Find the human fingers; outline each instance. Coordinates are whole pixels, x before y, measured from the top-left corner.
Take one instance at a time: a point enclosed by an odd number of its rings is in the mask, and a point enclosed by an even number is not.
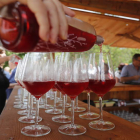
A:
[[[59,22],[58,12],[56,6],[53,2],[52,0],[44,0],[43,2],[47,8],[48,16],[51,28],[50,31],[50,35],[49,39],[51,43],[56,43],[59,32],[59,24],[60,20]]]
[[[59,20],[58,19],[59,25],[59,34],[61,38],[65,40],[66,39],[67,39],[68,25],[67,18],[66,20],[65,12],[64,12],[62,4],[57,0],[52,0],[53,2],[56,6],[58,14],[58,18]]]
[[[66,6],[62,4],[65,14],[70,15],[68,16],[74,17],[75,16],[75,12],[71,10],[71,9]]]
[[[39,34],[40,38],[46,41],[50,40],[49,39],[49,34],[50,26],[48,18],[47,9],[47,8],[44,4],[42,0],[25,0],[27,1],[27,5],[32,12],[34,13],[36,18],[39,25]]]

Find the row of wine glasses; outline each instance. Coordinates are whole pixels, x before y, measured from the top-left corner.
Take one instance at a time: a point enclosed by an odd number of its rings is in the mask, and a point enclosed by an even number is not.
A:
[[[89,89],[96,93],[99,97],[100,103],[100,121],[93,121],[89,123],[90,127],[97,130],[111,130],[116,126],[111,122],[103,120],[102,107],[102,98],[115,84],[115,78],[110,56],[109,54],[100,52],[101,53],[94,53],[90,54],[89,58],[88,63],[84,56],[84,53],[63,53],[54,60],[52,54],[53,53],[28,53],[22,61],[22,66],[19,66],[21,70],[17,79],[21,85],[23,87],[36,98],[36,108],[35,125],[25,126],[21,131],[22,134],[29,136],[42,136],[50,133],[51,129],[47,126],[38,124],[39,120],[39,100],[41,96],[42,96],[52,88],[54,91],[56,87],[63,95],[63,111],[62,115],[53,116],[52,120],[56,122],[65,123],[69,123],[71,120],[71,124],[62,125],[57,129],[60,133],[73,136],[78,135],[84,134],[87,130],[84,126],[78,124],[74,124],[74,101],[77,96],[85,89],[89,91]],[[88,104],[88,112],[78,116],[83,119],[88,119],[90,120],[99,118],[99,114],[90,111],[90,104]],[[65,114],[65,96],[68,95],[71,99],[71,117],[66,115]],[[56,110],[54,103],[54,108],[44,111],[47,113],[54,112],[61,110]],[[90,95],[88,91],[88,99],[90,102]],[[55,94],[54,99],[55,100],[56,95]]]

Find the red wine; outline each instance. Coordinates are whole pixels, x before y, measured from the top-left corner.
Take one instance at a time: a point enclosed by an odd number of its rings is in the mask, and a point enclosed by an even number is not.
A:
[[[90,93],[90,89],[89,86],[84,90],[89,93]]]
[[[102,44],[99,45],[100,49],[100,53],[102,53]]]
[[[7,20],[3,18],[0,19],[0,38],[2,43],[5,48],[11,51],[16,52],[79,52],[86,51],[92,48],[96,40],[96,36],[87,32],[78,29],[71,26],[68,27],[68,36],[67,40],[63,40],[59,37],[58,40],[56,44],[51,44],[50,42],[46,42],[40,39],[38,34],[39,30],[39,28],[38,24],[34,15],[29,9],[28,7],[23,5],[19,5],[15,10],[17,10],[19,14],[15,15],[17,16],[16,20]],[[24,22],[24,23],[21,22],[25,21]]]
[[[76,96],[77,96],[85,89],[86,89],[89,83],[90,82],[78,82],[80,83],[76,82],[57,82],[58,85],[62,90],[63,91],[72,99],[76,98]]]
[[[53,91],[57,91],[57,89],[54,85],[52,89]]]
[[[24,84],[26,89],[33,95],[37,98],[38,98],[38,99],[53,87],[55,83],[54,81],[40,82],[35,82],[23,81]]]
[[[116,82],[115,79],[110,79],[108,80],[103,81],[99,80],[89,80],[89,85],[90,89],[94,92],[99,96],[103,97],[109,90],[113,88]]]

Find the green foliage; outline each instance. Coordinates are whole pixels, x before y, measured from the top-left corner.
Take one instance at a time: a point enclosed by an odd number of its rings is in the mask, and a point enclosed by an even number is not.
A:
[[[107,45],[103,45],[102,50],[103,52],[107,52],[111,54],[111,57],[114,68],[114,70],[118,70],[117,69],[120,63],[125,63],[129,64],[132,63],[132,57],[135,53],[139,53],[140,55],[140,49],[135,49],[125,48],[111,47]],[[99,52],[100,52],[100,47],[98,45],[94,45],[94,47],[93,47],[88,51],[84,52],[85,54],[86,59],[88,59],[90,53]],[[56,53],[56,55],[60,55],[62,53]]]

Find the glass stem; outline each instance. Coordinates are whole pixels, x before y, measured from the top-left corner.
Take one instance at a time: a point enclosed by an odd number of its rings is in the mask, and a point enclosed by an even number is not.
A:
[[[48,100],[47,102],[47,97],[48,91],[45,96],[46,100],[45,98],[45,103],[44,107],[47,108],[47,104]]]
[[[71,99],[71,127],[74,127],[74,99]]]
[[[62,116],[66,115],[65,114],[65,99],[66,95],[63,95],[63,99],[62,112]]]
[[[100,121],[103,121],[103,117],[102,106],[102,99],[103,98],[99,97],[100,107]]]
[[[39,111],[39,99],[36,98],[36,114],[35,118],[36,116],[35,123],[35,129],[37,127],[38,123]]]
[[[88,113],[90,113],[90,92],[87,93],[88,103]]]
[[[60,96],[60,102],[62,98],[61,95],[62,95],[61,92],[59,92]]]
[[[27,118],[29,118],[31,114],[31,103],[30,105],[31,101],[30,93],[28,93],[28,102],[27,109],[28,111]]]
[[[65,106],[67,103],[67,94],[65,94]]]
[[[24,95],[26,91],[24,88],[22,91],[22,103],[24,106]]]
[[[78,108],[78,95],[76,98],[76,108]]]
[[[56,108],[56,100],[57,92],[55,90],[54,95],[54,111]]]
[[[22,92],[23,88],[19,88],[18,93],[20,94],[18,94],[21,104],[22,102]]]
[[[34,108],[33,107],[33,95],[30,95],[30,106],[32,116],[34,114],[32,113]]]

